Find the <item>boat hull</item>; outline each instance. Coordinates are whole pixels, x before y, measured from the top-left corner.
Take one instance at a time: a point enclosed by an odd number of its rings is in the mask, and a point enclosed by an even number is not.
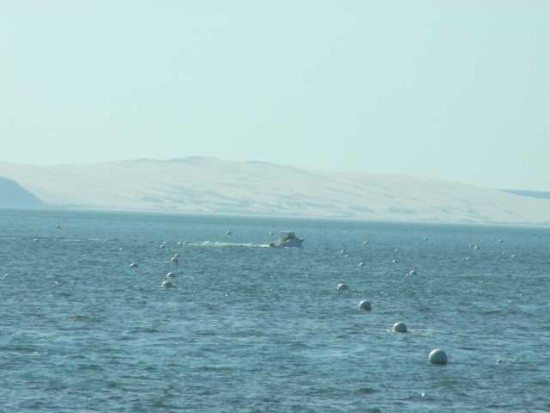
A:
[[[272,242],[269,243],[269,247],[276,248],[298,248],[302,247],[302,244],[303,240],[301,239],[292,239],[290,240],[279,240]]]

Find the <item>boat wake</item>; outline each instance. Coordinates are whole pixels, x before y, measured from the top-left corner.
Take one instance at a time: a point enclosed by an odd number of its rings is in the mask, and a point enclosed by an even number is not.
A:
[[[244,243],[227,242],[215,241],[204,241],[200,242],[183,243],[184,246],[199,247],[232,247],[253,248],[269,248],[268,244]]]

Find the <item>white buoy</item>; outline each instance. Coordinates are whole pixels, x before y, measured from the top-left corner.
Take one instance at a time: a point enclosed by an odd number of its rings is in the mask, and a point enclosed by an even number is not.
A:
[[[341,249],[343,250],[340,250],[340,254],[343,254],[341,255],[345,254],[345,250]]]
[[[411,275],[415,275],[417,274],[416,270],[410,270],[408,274],[408,275],[413,276]]]
[[[160,250],[161,249],[165,247],[164,243],[163,243],[159,245]]]
[[[232,233],[232,231],[231,230],[227,230],[226,233],[227,235],[231,235]]]
[[[358,306],[359,311],[360,310],[367,311],[371,311],[372,307],[370,302],[365,300],[361,300]]]
[[[392,331],[396,333],[406,333],[407,331],[407,327],[405,323],[401,322],[398,322],[394,324],[392,328]]]
[[[167,288],[173,287],[173,284],[171,280],[167,279],[168,280],[164,280],[161,285],[162,287]]]
[[[136,268],[139,266],[135,263],[133,262],[128,266],[131,268]]]
[[[446,365],[448,361],[446,352],[440,349],[433,349],[429,354],[428,359],[431,364],[444,365]]]
[[[179,262],[179,261],[178,257],[175,256],[171,258],[171,263],[174,264],[178,264]]]
[[[175,278],[175,273],[173,272],[168,272],[166,275],[166,279],[171,279]]]
[[[348,286],[344,283],[339,283],[337,286],[337,290],[340,291],[348,290]]]
[[[368,245],[369,243],[368,239],[367,241],[366,239],[364,242],[363,240],[363,245]]]
[[[397,260],[396,259],[392,259],[392,263],[397,263]]]
[[[359,267],[363,267],[364,265],[363,261],[362,263],[361,261],[358,265]]]

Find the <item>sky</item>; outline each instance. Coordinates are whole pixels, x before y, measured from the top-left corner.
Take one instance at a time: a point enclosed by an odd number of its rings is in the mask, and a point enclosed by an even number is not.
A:
[[[50,0],[0,1],[0,161],[33,164],[86,163],[139,158],[167,159],[191,156],[211,156],[231,160],[259,160],[317,170],[416,175],[492,187],[550,191],[550,0],[387,0],[300,0],[292,1],[222,0]]]

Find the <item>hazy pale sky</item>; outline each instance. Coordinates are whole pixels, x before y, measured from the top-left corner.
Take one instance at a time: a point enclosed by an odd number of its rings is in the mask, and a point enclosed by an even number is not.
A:
[[[0,161],[42,164],[90,162],[139,158],[165,159],[196,155],[214,156],[230,160],[260,160],[324,170],[412,174],[495,187],[550,190],[550,0],[390,0],[386,1],[346,0],[249,1],[239,0],[50,0],[0,1]]]

